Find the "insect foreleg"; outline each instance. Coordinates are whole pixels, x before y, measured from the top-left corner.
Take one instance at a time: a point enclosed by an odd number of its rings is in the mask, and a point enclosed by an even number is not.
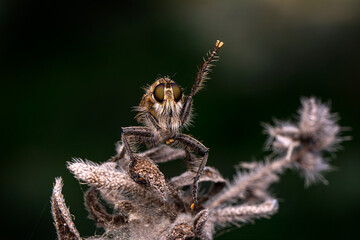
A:
[[[152,137],[152,133],[151,130],[146,127],[134,126],[136,127],[125,127],[121,129],[121,133],[122,141],[124,145],[123,151],[127,151],[126,152],[129,156],[131,161],[136,161],[131,146],[132,143],[146,143],[151,142]],[[120,156],[124,153],[120,152],[119,154]]]
[[[198,72],[197,76],[190,93],[188,97],[187,98],[182,110],[180,117],[181,125],[183,125],[188,118],[191,111],[191,107],[193,99],[193,97],[201,88],[207,77],[208,72],[211,70],[212,62],[214,62],[216,58],[215,58],[218,51],[222,46],[224,42],[217,40],[215,47],[208,57],[204,62],[201,68]]]

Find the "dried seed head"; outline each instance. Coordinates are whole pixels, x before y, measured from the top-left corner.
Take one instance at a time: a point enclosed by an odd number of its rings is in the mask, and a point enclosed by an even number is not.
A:
[[[200,238],[201,239],[211,239],[212,237],[212,233],[211,229],[209,232],[209,224],[211,224],[211,221],[209,221],[210,211],[207,209],[205,209],[201,211],[195,216],[194,223],[194,230],[196,234],[196,236]]]
[[[168,197],[168,189],[166,185],[165,178],[161,171],[158,168],[149,158],[142,156],[137,155],[135,163],[130,165],[129,168],[133,171],[129,171],[130,176],[135,182],[150,188],[151,189],[156,192],[161,196],[164,201],[166,201]]]
[[[340,129],[339,125],[336,123],[338,119],[337,115],[329,112],[329,107],[314,98],[302,99],[302,107],[299,111],[300,119],[299,126],[301,133],[303,139],[311,143],[313,151],[329,150],[333,150],[334,145],[338,144],[340,140],[338,136]]]
[[[200,176],[199,182],[210,181],[214,183],[226,183],[226,181],[217,170],[211,167],[205,167],[203,171]],[[191,171],[187,171],[182,174],[178,176],[172,178],[168,183],[174,185],[179,188],[190,185],[193,183],[193,178],[195,175],[195,173]]]
[[[58,237],[59,240],[69,240],[67,239],[76,240],[80,240],[80,236],[72,220],[72,218],[68,208],[67,208],[61,191],[63,186],[61,178],[56,178],[52,196],[51,201],[52,213],[56,228]]]
[[[269,138],[266,144],[266,148],[269,149],[271,148],[276,151],[281,151],[279,152],[286,150],[291,147],[295,147],[299,145],[300,143],[300,132],[299,128],[292,124],[288,122],[285,122],[275,121],[275,127],[272,126],[268,124],[265,124],[265,131],[269,136]]]
[[[317,181],[321,181],[322,183],[327,184],[328,183],[326,179],[322,176],[322,173],[329,171],[333,169],[327,162],[328,161],[324,160],[320,153],[308,153],[303,156],[304,157],[299,158],[295,163],[295,166],[301,169],[302,169],[304,177],[305,177],[305,183],[307,186]]]
[[[276,199],[271,199],[257,205],[245,205],[233,207],[226,207],[219,209],[214,210],[212,213],[212,217],[215,219],[214,224],[218,225],[218,227],[224,227],[230,225],[238,225],[239,223],[243,223],[250,222],[257,218],[267,217],[277,212],[278,208],[278,203]]]
[[[192,228],[189,224],[185,223],[180,223],[182,224],[177,224],[171,231],[168,237],[167,236],[167,240],[191,240],[195,238],[195,235]]]
[[[278,210],[278,202],[272,198],[269,189],[270,185],[277,181],[284,170],[295,166],[301,170],[305,176],[307,184],[319,180],[326,182],[321,173],[332,169],[322,157],[323,150],[331,150],[332,146],[341,140],[338,136],[339,128],[336,123],[334,115],[330,114],[327,106],[321,104],[314,99],[305,99],[300,114],[300,121],[296,124],[276,122],[276,127],[267,127],[273,148],[288,152],[287,157],[281,156],[274,159],[270,158],[263,163],[242,164],[245,168],[238,172],[232,183],[227,182],[215,168],[205,167],[201,173],[199,182],[210,182],[210,187],[200,195],[197,208],[191,210],[189,206],[192,200],[190,191],[184,191],[184,187],[193,184],[195,173],[188,171],[167,181],[154,162],[167,162],[186,155],[184,150],[175,149],[168,146],[159,146],[137,155],[134,160],[126,153],[117,159],[118,163],[106,162],[101,165],[75,158],[74,162],[68,163],[68,167],[77,179],[88,184],[90,188],[85,195],[85,202],[92,217],[104,230],[103,235],[85,238],[89,240],[131,239],[142,240],[148,239],[173,240],[198,238],[202,240],[212,240],[215,232],[223,228],[235,225],[240,226],[257,218],[270,216]],[[74,225],[61,193],[62,184],[60,179],[56,179],[52,199],[52,212],[59,239],[81,239]],[[101,202],[109,206],[104,207]]]
[[[293,124],[286,122],[275,121],[275,127],[266,124],[266,132],[270,137],[266,146],[272,146],[274,150],[287,150],[290,148],[295,148],[302,144],[303,145],[307,145],[312,151],[333,150],[336,145],[342,140],[339,136],[340,128],[337,122],[338,119],[336,114],[330,113],[328,106],[313,98],[304,98],[302,101],[302,107],[299,111],[299,121],[297,124]]]
[[[90,218],[96,221],[97,224],[102,227],[107,228],[113,228],[120,227],[126,223],[128,222],[128,211],[125,209],[120,209],[122,210],[118,212],[120,213],[113,214],[109,214],[107,211],[99,201],[98,195],[98,191],[94,187],[90,187],[88,191],[85,194],[85,204],[90,214]]]

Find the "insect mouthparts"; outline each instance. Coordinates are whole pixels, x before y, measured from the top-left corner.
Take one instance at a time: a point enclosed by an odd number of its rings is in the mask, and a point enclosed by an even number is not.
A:
[[[169,117],[173,117],[173,113],[172,109],[170,109],[169,116]]]

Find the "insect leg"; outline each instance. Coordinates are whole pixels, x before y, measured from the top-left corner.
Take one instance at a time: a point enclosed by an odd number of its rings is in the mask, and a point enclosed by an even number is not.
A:
[[[193,186],[192,191],[193,199],[193,203],[190,208],[194,209],[198,204],[198,182],[200,178],[200,176],[206,164],[208,158],[209,150],[200,142],[194,138],[188,135],[182,134],[178,134],[174,139],[175,142],[181,144],[179,145],[183,145],[186,150],[190,152],[194,152],[202,156],[202,158],[193,180]],[[193,158],[189,158],[190,161],[193,161]],[[191,163],[188,164],[193,165],[195,164],[190,162]]]
[[[121,135],[124,146],[123,152],[125,151],[129,155],[130,159],[132,162],[136,161],[136,160],[130,146],[131,143],[135,143],[137,142],[142,143],[151,142],[152,136],[151,130],[146,127],[134,126],[136,127],[125,127],[121,129]],[[121,151],[119,154],[120,155],[124,154]],[[128,139],[131,138],[133,139]]]
[[[187,98],[185,103],[182,109],[182,111],[180,115],[180,120],[182,125],[185,123],[188,118],[191,111],[191,107],[193,99],[193,97],[198,91],[201,87],[205,81],[208,73],[211,69],[212,64],[211,63],[216,59],[215,57],[218,51],[222,46],[224,42],[217,40],[215,47],[208,57],[204,62],[201,68],[198,72],[196,79],[191,90],[191,92]]]
[[[153,115],[152,113],[148,112],[146,114],[146,118],[150,121],[153,126],[158,131],[163,131],[163,130],[160,126],[157,120]]]
[[[118,154],[110,159],[111,162],[115,162],[123,158],[125,153],[125,152],[129,154],[130,159],[133,160],[133,154],[131,148],[130,150],[129,142],[126,138],[132,136],[136,138],[141,143],[151,142],[150,141],[145,141],[149,139],[153,136],[148,128],[140,126],[135,126],[133,127],[126,127],[122,128],[122,132],[121,135],[123,144],[122,148],[118,153]],[[147,113],[146,116],[157,130],[161,130],[161,128],[158,124],[156,119],[155,119],[151,113]]]

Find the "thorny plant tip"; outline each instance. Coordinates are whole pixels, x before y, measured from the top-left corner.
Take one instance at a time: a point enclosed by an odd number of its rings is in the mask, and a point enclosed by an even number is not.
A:
[[[269,186],[279,180],[279,176],[285,169],[298,169],[304,177],[307,185],[319,180],[326,183],[322,173],[331,169],[327,159],[323,158],[324,151],[334,151],[336,147],[344,138],[339,136],[340,130],[336,115],[330,112],[329,107],[314,98],[304,98],[295,123],[276,121],[275,126],[267,125],[265,130],[269,137],[267,144],[268,148],[274,151],[276,157],[263,162],[241,163],[241,168],[230,183],[214,168],[206,166],[209,151],[205,146],[193,137],[181,133],[180,130],[190,122],[193,96],[201,87],[205,80],[218,51],[224,43],[217,41],[214,49],[205,61],[198,73],[194,84],[189,95],[185,96],[180,86],[168,77],[158,79],[146,91],[138,107],[137,121],[145,126],[126,127],[122,129],[122,141],[118,142],[116,147],[117,155],[104,163],[100,164],[76,158],[66,166],[81,183],[90,186],[84,197],[86,208],[98,227],[103,229],[103,234],[82,238],[76,228],[61,192],[63,185],[61,178],[56,178],[51,200],[53,217],[59,240],[100,239],[104,240],[115,239],[133,239],[188,240],[197,238],[211,240],[217,232],[232,226],[241,226],[256,219],[268,217],[277,212],[279,206],[276,198],[269,193]],[[157,164],[183,158],[188,163],[188,170],[180,175],[169,179],[159,170]],[[136,152],[135,144],[145,144],[149,149],[144,152]],[[205,181],[210,187],[202,187]],[[202,191],[198,194],[199,183]],[[187,191],[188,186],[193,191]]]

